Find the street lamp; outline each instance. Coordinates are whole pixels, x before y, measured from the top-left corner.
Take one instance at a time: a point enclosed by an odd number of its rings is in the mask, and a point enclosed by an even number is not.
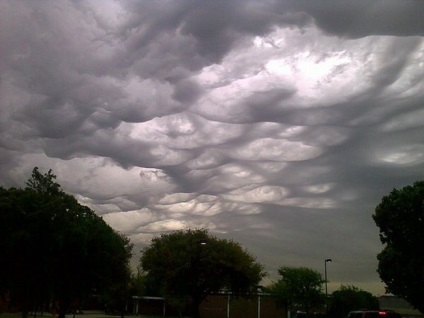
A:
[[[325,259],[325,304],[326,314],[328,314],[328,304],[327,300],[328,296],[327,285],[327,262],[332,262],[332,259]]]

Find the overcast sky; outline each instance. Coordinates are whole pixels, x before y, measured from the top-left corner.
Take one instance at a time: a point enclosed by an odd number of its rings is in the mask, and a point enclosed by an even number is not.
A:
[[[129,236],[139,251],[152,237],[168,231],[202,227],[219,237],[235,239],[256,256],[270,274],[268,281],[278,279],[277,268],[282,265],[311,267],[324,274],[324,259],[334,259],[327,265],[330,292],[347,283],[377,294],[384,294],[384,287],[376,272],[376,255],[382,248],[372,214],[384,194],[424,178],[424,1],[339,1],[237,1],[134,1],[38,1],[0,0],[0,186],[23,186],[35,165],[43,172],[52,169],[63,189],[96,211],[114,228]]]

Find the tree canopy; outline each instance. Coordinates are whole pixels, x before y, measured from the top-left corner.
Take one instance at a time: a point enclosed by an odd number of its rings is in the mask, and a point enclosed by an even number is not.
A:
[[[1,262],[0,287],[10,291],[12,301],[19,304],[25,313],[35,304],[40,306],[51,300],[58,301],[60,317],[64,315],[74,301],[81,300],[91,292],[95,291],[99,293],[106,290],[112,285],[125,279],[130,275],[129,266],[132,246],[126,237],[116,232],[89,208],[79,204],[74,197],[63,192],[54,180],[56,176],[50,171],[43,175],[35,167],[25,189],[12,188],[8,189],[0,188],[0,247],[2,251],[2,258],[7,262]]]
[[[338,290],[334,291],[331,295],[331,302],[329,308],[329,313],[331,317],[346,317],[350,311],[356,310],[362,308],[366,308],[369,310],[379,310],[379,305],[378,298],[374,296],[370,293],[366,291],[360,289],[354,286],[342,286]]]
[[[245,294],[254,290],[264,276],[263,266],[257,262],[254,257],[237,243],[231,240],[219,239],[211,235],[204,229],[189,230],[179,231],[162,235],[153,239],[150,246],[144,249],[140,260],[140,264],[151,284],[158,287],[161,294],[166,296],[171,295],[190,299],[194,317],[199,317],[199,306],[203,299],[211,293],[226,289],[238,294]]]
[[[270,291],[278,295],[281,303],[289,307],[295,306],[303,308],[307,315],[312,307],[322,305],[324,301],[324,295],[322,291],[322,285],[325,281],[320,273],[312,269],[305,267],[294,267],[284,266],[277,269],[281,278],[270,286]]]
[[[424,295],[424,255],[422,251],[424,244],[424,181],[417,181],[411,186],[407,186],[401,189],[393,189],[389,195],[383,197],[381,202],[376,208],[373,217],[375,222],[380,229],[380,239],[384,246],[382,252],[378,254],[378,272],[382,280],[386,285],[387,291],[405,299],[421,312],[424,312],[424,303],[421,296]]]

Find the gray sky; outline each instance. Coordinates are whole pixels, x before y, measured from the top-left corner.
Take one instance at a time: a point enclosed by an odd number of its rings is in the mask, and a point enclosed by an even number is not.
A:
[[[0,0],[0,184],[4,186],[23,186],[35,165],[43,171],[53,170],[64,190],[76,196],[81,203],[90,206],[112,226],[130,237],[138,250],[154,236],[171,230],[204,227],[216,236],[237,240],[263,263],[270,275],[268,281],[278,279],[277,268],[282,265],[311,267],[323,273],[325,258],[334,259],[328,266],[329,292],[349,283],[377,294],[384,294],[384,287],[376,272],[376,255],[382,248],[372,214],[384,194],[423,178],[424,171],[424,1],[339,1],[183,1],[38,1]]]

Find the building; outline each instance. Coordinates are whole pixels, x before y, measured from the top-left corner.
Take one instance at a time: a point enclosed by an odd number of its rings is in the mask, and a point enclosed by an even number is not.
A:
[[[259,294],[248,297],[239,297],[229,294],[222,293],[210,295],[204,300],[200,306],[200,311],[202,318],[287,318],[287,308],[277,306],[276,296],[265,294]],[[172,317],[179,316],[179,309],[186,316],[190,316],[190,308],[186,307],[178,309],[172,302],[160,297],[133,297],[133,314],[138,315],[150,315],[166,317]]]

